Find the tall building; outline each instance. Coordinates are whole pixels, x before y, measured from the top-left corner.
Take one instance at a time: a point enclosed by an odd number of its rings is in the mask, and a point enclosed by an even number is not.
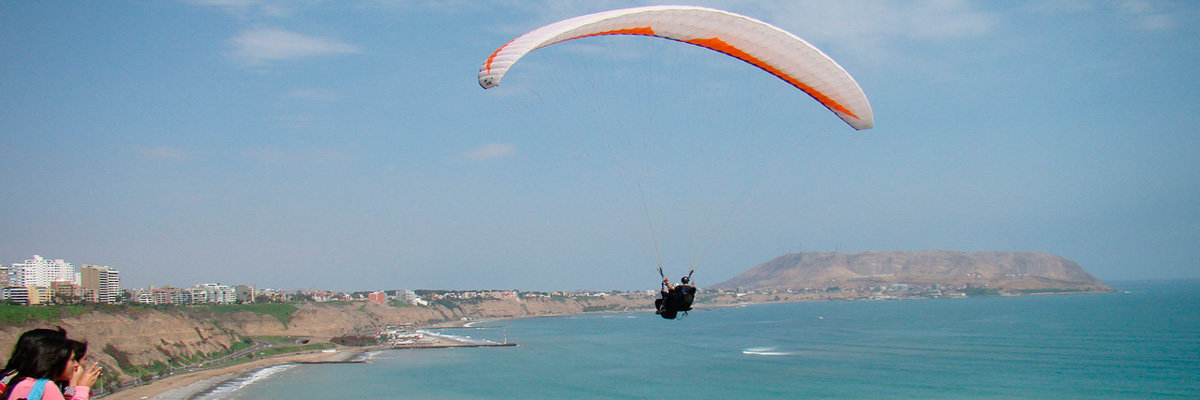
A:
[[[251,303],[255,302],[255,295],[256,295],[254,287],[246,285],[235,285],[236,298],[238,302],[243,303]]]
[[[192,304],[214,303],[223,304],[231,304],[236,302],[237,298],[235,289],[228,286],[216,283],[196,284],[193,289],[203,294],[198,294],[194,295]]]
[[[84,296],[86,301],[111,304],[117,302],[121,292],[119,271],[107,266],[85,265],[81,269],[81,286],[85,289]]]
[[[27,286],[50,287],[52,282],[63,281],[79,284],[80,278],[73,265],[60,259],[54,260],[45,259],[38,255],[34,255],[34,258],[21,263],[13,264],[10,269],[11,277],[9,286]]]

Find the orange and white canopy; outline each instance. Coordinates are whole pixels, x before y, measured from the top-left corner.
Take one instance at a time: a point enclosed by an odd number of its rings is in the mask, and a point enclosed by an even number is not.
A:
[[[701,46],[737,58],[766,71],[808,94],[856,129],[869,129],[874,125],[871,107],[865,95],[857,83],[842,67],[821,51],[793,34],[759,20],[716,9],[686,6],[650,6],[609,11],[586,15],[553,23],[522,35],[502,46],[490,55],[479,71],[479,84],[485,89],[497,86],[514,63],[530,51],[567,40],[600,35],[639,35],[659,37]]]

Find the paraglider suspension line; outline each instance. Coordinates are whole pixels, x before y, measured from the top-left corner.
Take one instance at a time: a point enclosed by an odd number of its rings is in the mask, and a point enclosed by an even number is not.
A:
[[[657,234],[647,205],[645,193],[641,183],[639,181],[637,185],[639,197],[642,206],[643,216],[646,222],[652,242],[656,262],[659,267],[661,274],[661,265],[663,264],[663,260],[657,239]]]

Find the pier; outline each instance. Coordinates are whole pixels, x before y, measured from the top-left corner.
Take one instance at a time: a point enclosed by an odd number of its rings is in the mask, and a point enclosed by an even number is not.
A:
[[[389,346],[390,349],[423,349],[469,347],[514,347],[518,344],[509,342],[501,343],[446,343],[432,343],[410,344],[397,344]]]

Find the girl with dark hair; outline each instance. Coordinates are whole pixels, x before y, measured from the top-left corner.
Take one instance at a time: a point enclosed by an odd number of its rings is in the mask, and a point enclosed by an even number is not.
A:
[[[66,339],[66,331],[60,327],[56,329],[32,329],[21,334],[13,348],[12,353],[5,366],[0,372],[0,379],[8,378],[20,369],[20,364],[36,357],[42,340],[46,338],[55,338]],[[5,383],[0,383],[0,392],[6,388]]]
[[[66,400],[57,383],[65,383],[75,390],[70,400],[87,400],[90,396],[90,388],[101,374],[99,365],[94,363],[85,367],[81,364],[87,352],[85,343],[63,338],[47,337],[39,341],[35,356],[18,363],[17,374],[12,379],[0,398],[7,400],[38,398],[42,400]]]

